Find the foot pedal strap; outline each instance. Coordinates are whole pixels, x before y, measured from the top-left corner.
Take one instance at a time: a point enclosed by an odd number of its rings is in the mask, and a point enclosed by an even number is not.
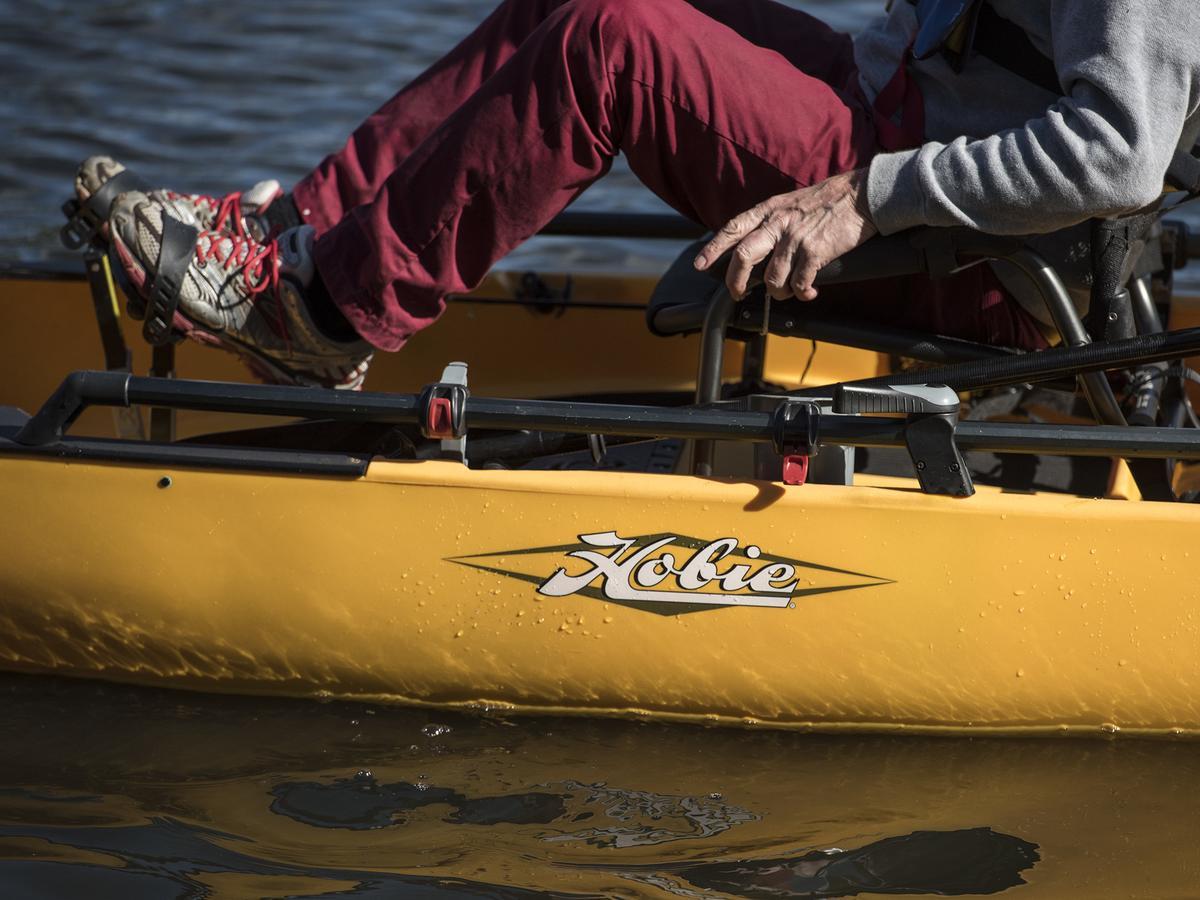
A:
[[[109,216],[113,202],[122,194],[134,190],[149,191],[149,185],[131,171],[127,169],[109,179],[83,204],[74,198],[64,203],[62,210],[68,220],[60,231],[60,239],[64,246],[71,250],[78,250],[86,244],[98,242],[100,228]]]
[[[184,277],[193,257],[199,232],[195,227],[181,222],[169,215],[164,214],[159,257],[156,269],[157,273],[150,287],[142,336],[153,346],[164,345],[172,340],[172,323],[182,289]]]

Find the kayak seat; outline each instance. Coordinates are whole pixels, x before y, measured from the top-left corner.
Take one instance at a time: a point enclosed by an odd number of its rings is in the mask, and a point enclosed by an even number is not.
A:
[[[872,240],[824,268],[818,275],[817,285],[855,282],[923,273],[946,275],[968,264],[1014,252],[1021,244],[1013,239],[992,237],[965,229],[919,229]],[[899,355],[927,362],[941,363],[1009,356],[1020,351],[908,330],[874,326],[861,320],[813,314],[811,305],[797,300],[772,301],[768,322],[770,334],[789,337],[802,337]],[[656,285],[645,312],[650,332],[662,337],[701,333],[716,293],[723,292],[723,271],[698,272],[691,263],[706,241],[700,240],[687,246]],[[728,326],[728,338],[748,341],[760,334],[766,310],[765,292],[760,282],[736,308]]]
[[[820,285],[924,274],[936,279],[989,260],[1003,260],[1027,276],[1039,292],[1064,346],[1082,347],[1095,342],[1114,342],[1165,331],[1153,294],[1154,282],[1169,290],[1172,272],[1186,261],[1193,244],[1187,226],[1160,222],[1162,210],[1156,205],[1133,214],[1090,222],[1091,296],[1087,317],[1081,317],[1059,273],[1021,238],[989,235],[967,229],[920,228],[871,240],[823,269],[815,281]],[[671,266],[652,295],[646,311],[649,330],[661,336],[701,333],[695,403],[705,405],[721,401],[724,347],[727,337],[748,342],[737,396],[763,390],[766,333],[817,340],[933,363],[1004,367],[1004,358],[1024,355],[1017,350],[813,314],[810,305],[794,300],[768,303],[760,279],[748,298],[736,303],[723,285],[723,268],[715,265],[711,274],[696,273],[691,264],[701,245],[691,244]],[[1129,374],[1137,395],[1123,407],[1106,373],[1095,371],[1079,375],[1076,381],[1098,424],[1121,427],[1185,421],[1188,405],[1185,391],[1167,390],[1161,366],[1138,369]],[[1149,461],[1130,458],[1129,467],[1145,499],[1175,499],[1165,466]],[[704,475],[712,473],[713,450],[711,441],[697,441],[693,453],[694,473]],[[800,393],[820,397],[833,386],[804,386]],[[921,374],[937,383],[940,370],[926,370]]]

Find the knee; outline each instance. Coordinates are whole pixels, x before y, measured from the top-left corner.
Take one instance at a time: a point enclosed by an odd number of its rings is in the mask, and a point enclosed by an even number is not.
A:
[[[575,23],[588,29],[599,28],[608,33],[614,30],[629,33],[645,33],[654,29],[663,18],[667,8],[683,0],[596,0],[569,0],[562,10]]]

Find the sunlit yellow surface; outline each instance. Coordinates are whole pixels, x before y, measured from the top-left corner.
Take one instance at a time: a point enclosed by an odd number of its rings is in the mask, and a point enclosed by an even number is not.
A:
[[[0,544],[0,660],[7,667],[223,691],[368,698],[409,703],[508,706],[525,711],[583,712],[822,729],[1200,735],[1200,615],[1192,555],[1198,514],[1192,507],[983,492],[967,501],[928,497],[906,487],[803,487],[620,473],[470,471],[451,463],[374,463],[365,479],[305,478],[8,459],[0,467],[0,494],[7,504]],[[578,563],[559,551],[522,555],[510,551],[574,544],[578,535],[610,531],[629,536],[669,533],[708,541],[726,536],[805,563],[792,608],[725,607],[675,614],[632,608],[594,596],[538,597],[536,583]],[[484,554],[488,570],[462,564]]]

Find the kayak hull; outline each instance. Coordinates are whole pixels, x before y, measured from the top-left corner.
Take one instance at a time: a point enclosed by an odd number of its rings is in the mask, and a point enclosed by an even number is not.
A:
[[[901,480],[847,488],[610,472],[468,470],[448,462],[373,462],[363,477],[288,476],[9,456],[0,467],[0,492],[8,507],[0,549],[0,667],[212,691],[747,724],[796,729],[979,734],[1071,733],[1200,736],[1200,603],[1190,575],[1194,510],[1189,506],[982,491],[968,502],[923,495]]]

